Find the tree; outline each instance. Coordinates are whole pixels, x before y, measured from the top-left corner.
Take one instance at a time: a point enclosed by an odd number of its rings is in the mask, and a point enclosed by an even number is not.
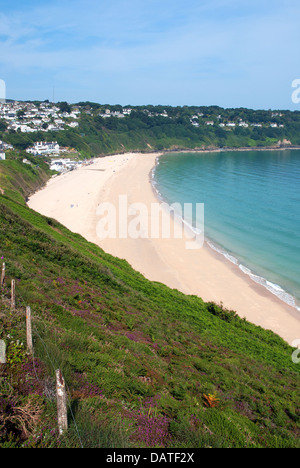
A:
[[[22,120],[24,119],[25,111],[26,110],[21,109],[17,111],[17,116],[18,120]]]
[[[59,104],[58,102],[58,106],[61,112],[64,113],[71,113],[72,110],[70,105],[66,102],[60,102]]]
[[[4,120],[0,120],[0,131],[3,132],[7,130],[7,125],[5,121]]]

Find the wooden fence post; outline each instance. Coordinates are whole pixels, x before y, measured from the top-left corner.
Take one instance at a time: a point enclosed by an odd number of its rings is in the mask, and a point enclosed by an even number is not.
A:
[[[3,263],[2,266],[1,280],[0,287],[3,288],[5,279],[5,263]]]
[[[28,307],[26,309],[26,325],[27,343],[27,348],[31,355],[33,352],[33,346],[32,335],[31,316],[31,309],[32,308]]]
[[[56,370],[56,384],[57,404],[58,426],[60,436],[66,430],[68,429],[67,414],[67,397],[66,393],[65,382],[60,369]]]
[[[14,311],[15,309],[15,280],[12,280],[11,283],[11,311]]]
[[[6,343],[2,340],[0,340],[0,364],[6,364]]]

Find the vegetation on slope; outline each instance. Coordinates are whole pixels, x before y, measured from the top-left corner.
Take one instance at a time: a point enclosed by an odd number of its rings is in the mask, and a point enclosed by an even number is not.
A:
[[[207,304],[195,296],[186,296],[161,284],[149,281],[130,267],[127,262],[112,257],[56,222],[38,214],[4,193],[0,198],[0,255],[6,263],[7,275],[0,305],[0,336],[7,344],[7,365],[1,368],[0,385],[0,447],[86,447],[120,448],[125,447],[193,447],[299,447],[299,368],[291,359],[293,350],[278,336],[242,320],[233,312],[211,303]],[[57,432],[54,372],[60,367],[67,382],[69,410],[69,430],[61,437]],[[25,308],[31,305],[33,317],[34,357],[26,355],[25,336]],[[9,309],[10,281],[16,279],[17,309],[13,314]]]
[[[7,160],[1,161],[0,168],[0,193],[5,194],[12,199],[17,201],[20,203],[25,204],[25,200],[28,196],[42,187],[47,181],[51,173],[48,164],[39,159],[32,157],[28,157],[28,163],[24,164],[22,161],[23,157],[15,152],[10,153]]]

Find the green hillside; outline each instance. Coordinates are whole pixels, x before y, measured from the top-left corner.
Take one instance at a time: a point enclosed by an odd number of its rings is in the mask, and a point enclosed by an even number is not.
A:
[[[0,303],[0,338],[7,344],[7,365],[0,368],[0,448],[96,447],[109,448],[163,447],[172,448],[223,447],[248,448],[261,447],[300,448],[299,381],[300,367],[292,362],[292,348],[276,335],[251,324],[219,306],[205,303],[195,296],[186,296],[161,284],[148,281],[123,261],[104,253],[101,249],[69,231],[61,225],[28,209],[21,197],[36,189],[48,175],[45,169],[22,165],[22,182],[12,190],[9,181],[14,169],[9,164],[0,166],[0,256],[6,264],[6,278]],[[55,371],[59,367],[62,371],[68,389],[69,429],[63,436],[58,436],[56,416]],[[26,354],[25,333],[25,308],[31,306],[33,317],[34,358]],[[9,306],[11,278],[16,280],[17,310],[11,313]]]
[[[300,112],[286,110],[278,111],[254,110],[242,108],[234,109],[226,109],[216,106],[185,106],[181,107],[163,106],[130,106],[130,111],[125,107],[118,105],[113,106],[87,102],[81,102],[67,107],[80,111],[77,128],[66,127],[61,131],[37,131],[30,133],[23,133],[7,128],[7,122],[0,121],[0,139],[12,145],[18,150],[24,150],[37,141],[57,141],[60,146],[72,147],[81,153],[82,158],[127,151],[149,151],[174,150],[219,147],[223,148],[256,147],[265,147],[277,145],[279,141],[287,141],[294,145],[300,145]]]
[[[27,162],[30,164],[25,164],[21,162],[23,156],[14,154],[15,159],[9,159],[0,163],[0,194],[4,191],[6,196],[22,204],[25,204],[25,198],[42,187],[47,181],[51,173],[48,164],[34,158]]]

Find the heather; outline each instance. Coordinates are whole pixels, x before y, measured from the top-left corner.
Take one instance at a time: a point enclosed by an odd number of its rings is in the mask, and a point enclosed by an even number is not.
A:
[[[185,295],[158,283],[148,281],[125,262],[104,253],[101,249],[72,233],[55,221],[39,215],[6,195],[0,195],[0,256],[6,264],[6,278],[0,303],[0,338],[7,344],[7,365],[1,367],[0,384],[0,448],[95,448],[150,447],[183,448],[299,448],[299,365],[292,363],[292,348],[276,335],[251,324],[219,305],[204,302],[198,297]],[[67,385],[69,430],[60,437],[57,430],[55,388],[55,371],[60,367]],[[34,355],[29,355],[26,349],[25,308],[28,304],[32,307]],[[16,280],[17,308],[12,313],[9,305],[11,278]]]

